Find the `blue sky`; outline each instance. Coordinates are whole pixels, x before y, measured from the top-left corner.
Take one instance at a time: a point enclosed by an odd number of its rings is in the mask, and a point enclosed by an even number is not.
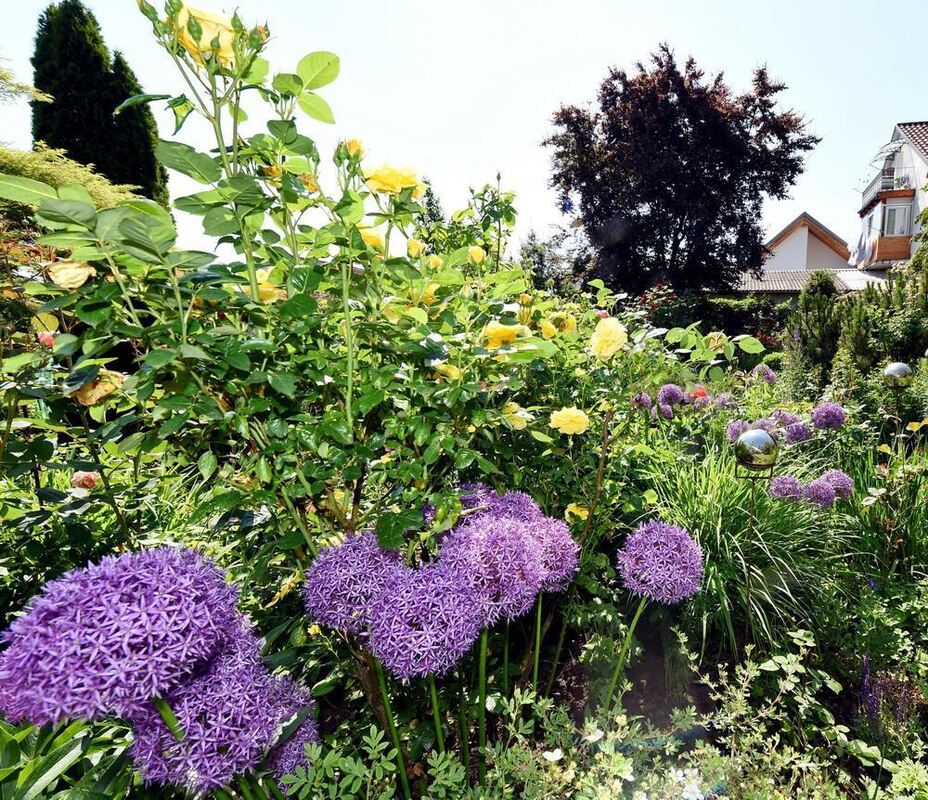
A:
[[[269,52],[273,70],[292,71],[303,53],[331,49],[342,57],[342,74],[337,82],[323,90],[335,113],[336,125],[325,127],[307,120],[302,127],[325,150],[339,138],[353,136],[363,139],[370,162],[412,166],[430,178],[448,211],[464,203],[469,185],[480,186],[501,171],[504,186],[517,192],[521,237],[531,228],[543,234],[561,219],[548,184],[549,155],[539,144],[549,130],[551,113],[563,102],[590,102],[609,65],[629,68],[666,40],[681,58],[691,54],[706,72],[722,71],[736,92],[747,88],[753,68],[763,63],[789,87],[782,101],[807,116],[812,131],[823,138],[788,201],[767,204],[763,222],[771,235],[804,209],[848,240],[857,238],[859,189],[872,170],[868,164],[879,146],[889,139],[894,122],[928,119],[928,98],[924,35],[928,27],[928,2],[905,0],[882,6],[850,0],[756,2],[726,0],[637,2],[594,0],[431,0],[327,0],[203,0],[201,8],[238,10],[245,21],[268,22],[273,37]],[[148,92],[181,92],[180,77],[149,37],[151,31],[132,0],[85,0],[99,18],[109,47],[123,50]],[[0,53],[21,78],[31,78],[29,60],[37,16],[47,3],[43,0],[4,0]],[[30,146],[28,110],[24,105],[0,107],[0,140],[24,147]],[[180,135],[195,145],[208,146],[205,129],[191,125]],[[181,220],[182,233],[195,237],[196,224]],[[159,112],[163,136],[170,132],[168,118]],[[172,189],[181,194],[189,188],[175,178]]]

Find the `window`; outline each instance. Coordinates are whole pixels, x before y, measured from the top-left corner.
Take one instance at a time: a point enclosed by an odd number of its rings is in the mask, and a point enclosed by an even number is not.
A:
[[[905,205],[888,205],[885,209],[883,232],[883,236],[908,236],[908,218],[909,206]]]

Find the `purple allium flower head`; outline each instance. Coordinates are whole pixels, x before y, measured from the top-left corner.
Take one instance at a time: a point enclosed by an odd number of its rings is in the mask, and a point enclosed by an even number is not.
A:
[[[370,618],[370,607],[373,600],[383,587],[395,579],[405,569],[398,552],[382,550],[373,531],[365,531],[347,539],[342,544],[324,549],[307,571],[303,591],[304,603],[310,615],[321,622],[334,628],[360,635],[366,631]]]
[[[754,379],[762,381],[769,384],[775,384],[777,381],[777,375],[769,365],[762,363],[755,366],[751,371],[751,375]]]
[[[288,775],[293,775],[298,767],[308,767],[305,747],[309,744],[315,744],[320,742],[320,738],[317,725],[311,714],[311,704],[310,713],[286,741],[271,750],[267,758],[267,767],[274,774],[278,781],[278,785],[282,792],[286,792],[285,785],[280,783],[281,779]]]
[[[371,614],[370,645],[372,651],[396,677],[406,679],[446,673],[469,650],[479,634],[484,620],[484,608],[479,595],[474,593],[469,577],[448,567],[446,563],[433,562],[418,569],[407,571],[402,578],[385,587],[374,601]]]
[[[628,538],[623,549],[618,554],[618,569],[627,588],[635,594],[666,604],[677,604],[698,592],[704,571],[702,552],[695,540],[682,528],[655,520],[651,520],[638,526]]]
[[[763,430],[776,439],[780,437],[780,433],[775,420],[768,418],[761,418],[750,424],[749,428],[755,430]]]
[[[839,469],[832,469],[822,474],[818,480],[822,481],[830,485],[834,490],[837,498],[844,499],[848,498],[852,495],[854,488],[854,483],[852,478],[846,473]]]
[[[186,678],[164,697],[184,734],[180,741],[170,731],[153,704],[130,717],[134,733],[131,755],[145,782],[183,786],[193,793],[202,793],[225,785],[236,775],[251,769],[258,764],[286,721],[306,702],[306,694],[291,681],[270,676],[262,663],[259,642],[246,623],[239,627],[239,636],[203,667]]]
[[[734,395],[728,392],[717,394],[713,399],[713,403],[716,408],[720,410],[730,410],[738,407]]]
[[[481,627],[493,624],[501,618],[513,619],[529,610],[546,577],[538,544],[525,521],[487,514],[483,514],[467,520],[452,531],[443,542],[438,561],[448,569],[467,579],[473,593],[478,596],[483,606],[484,616]]]
[[[799,480],[793,476],[787,475],[774,477],[770,482],[768,489],[769,496],[773,498],[787,500],[798,500],[802,498],[803,494],[803,489]]]
[[[800,422],[786,426],[785,435],[785,439],[788,444],[798,444],[809,440],[812,435],[811,431],[806,424]]]
[[[733,443],[745,432],[750,429],[751,426],[744,420],[739,419],[729,422],[726,428],[726,437],[728,441]]]
[[[830,483],[824,481],[820,478],[807,484],[803,490],[803,498],[809,502],[822,508],[827,509],[832,507],[836,498],[836,494],[835,490]]]
[[[658,404],[672,406],[686,402],[686,395],[680,387],[673,384],[664,384],[658,392],[657,399]]]
[[[519,491],[508,491],[501,495],[491,491],[491,495],[488,501],[488,507],[485,511],[477,512],[479,514],[488,514],[503,517],[510,517],[528,522],[532,522],[543,517],[542,511],[536,502],[526,493]]]
[[[542,586],[543,591],[562,591],[577,572],[579,567],[579,545],[570,533],[570,528],[564,521],[547,517],[541,517],[533,523],[531,532],[537,543],[544,575]]]
[[[811,413],[812,422],[815,427],[821,429],[840,429],[844,424],[846,417],[846,413],[844,409],[840,404],[832,402],[823,402],[814,408]]]
[[[631,400],[631,406],[634,410],[638,410],[650,408],[652,405],[652,400],[649,394],[645,392],[641,392],[634,395]]]
[[[700,409],[704,409],[714,405],[714,398],[710,395],[699,395],[691,398],[693,406]]]
[[[776,422],[780,426],[786,428],[792,425],[798,424],[801,422],[801,418],[797,415],[791,412],[780,409],[777,409],[771,413],[770,418]]]
[[[673,419],[674,414],[672,405],[664,403],[661,403],[656,407],[660,416],[666,420]]]
[[[170,688],[200,663],[218,651],[235,632],[238,624],[237,589],[226,583],[224,573],[206,558],[193,550],[161,548],[152,550],[105,557],[98,564],[71,571],[48,583],[3,636],[8,644],[0,659],[0,711],[12,722],[27,720],[34,724],[56,723],[66,718],[98,719],[108,715],[126,716],[147,704],[149,699]]]

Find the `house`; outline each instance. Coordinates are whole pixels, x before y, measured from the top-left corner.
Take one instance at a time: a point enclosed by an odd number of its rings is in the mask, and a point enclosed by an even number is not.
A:
[[[879,150],[873,162],[877,167],[877,172],[862,193],[859,215],[861,220],[860,235],[848,262],[859,269],[883,270],[909,259],[916,249],[911,237],[919,231],[918,216],[928,205],[928,121],[899,123],[895,125],[890,141]]]

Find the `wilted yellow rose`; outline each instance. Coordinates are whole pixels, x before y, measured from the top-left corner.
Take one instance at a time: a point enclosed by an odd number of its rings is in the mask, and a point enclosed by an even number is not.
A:
[[[512,344],[520,333],[522,326],[509,325],[505,325],[496,321],[491,321],[484,327],[483,336],[486,340],[486,347],[491,350],[499,349],[504,345]]]
[[[552,339],[557,333],[557,328],[548,318],[542,318],[539,323],[539,328],[544,339]]]
[[[589,511],[587,507],[574,502],[572,502],[565,508],[565,517],[569,522],[572,519],[586,520],[589,516]]]
[[[410,258],[419,258],[424,252],[426,245],[422,242],[416,239],[410,239],[407,243],[407,253]]]
[[[468,257],[471,262],[476,265],[480,265],[485,261],[487,253],[482,247],[476,246],[470,246],[468,249]]]
[[[598,358],[605,360],[609,359],[627,343],[628,335],[625,326],[613,317],[607,317],[599,320],[591,338],[591,351]]]
[[[724,349],[728,342],[728,338],[724,332],[716,331],[706,334],[705,341],[708,349],[712,350],[714,352],[720,352]]]
[[[352,158],[357,158],[359,159],[363,157],[364,152],[361,140],[356,138],[352,138],[345,141],[345,146],[348,153]]]
[[[318,624],[312,623],[308,629],[308,633],[312,636],[317,636],[321,633],[321,629]]]
[[[360,228],[361,239],[369,246],[377,250],[383,250],[385,246],[384,238],[382,236],[378,231],[370,228]]]
[[[429,283],[423,292],[420,298],[420,302],[426,306],[430,306],[434,304],[436,300],[435,292],[440,288],[440,284],[436,283]]]
[[[94,267],[85,262],[70,260],[60,260],[51,264],[48,269],[49,276],[54,284],[65,290],[73,291],[81,286],[91,277],[96,276],[96,271]]]
[[[442,363],[435,366],[436,375],[453,380],[460,378],[462,373],[460,369],[454,365],[447,363]]]
[[[369,188],[374,192],[386,194],[397,194],[406,188],[415,188],[419,183],[414,171],[407,168],[397,168],[390,165],[385,165],[377,169],[365,173],[365,179]]]
[[[515,430],[524,430],[530,422],[534,420],[533,415],[518,404],[514,402],[508,402],[502,407],[501,412],[506,423],[510,427]]]
[[[125,378],[121,373],[104,369],[101,370],[98,375],[92,380],[75,391],[72,396],[77,402],[84,406],[94,406],[103,402],[123,385]]]
[[[428,257],[427,262],[428,266],[432,269],[437,271],[442,268],[443,264],[443,260],[440,256],[432,254]]]
[[[589,419],[586,413],[575,407],[566,407],[550,413],[550,427],[554,428],[563,434],[572,435],[582,433],[587,430],[589,423]]]
[[[204,65],[204,54],[214,53],[221,65],[227,68],[233,64],[235,57],[234,45],[235,33],[230,19],[220,14],[198,10],[189,6],[184,6],[177,15],[177,40],[199,65]],[[199,41],[195,41],[187,29],[188,21],[192,18],[202,27]],[[218,49],[213,51],[212,42],[218,38]]]

